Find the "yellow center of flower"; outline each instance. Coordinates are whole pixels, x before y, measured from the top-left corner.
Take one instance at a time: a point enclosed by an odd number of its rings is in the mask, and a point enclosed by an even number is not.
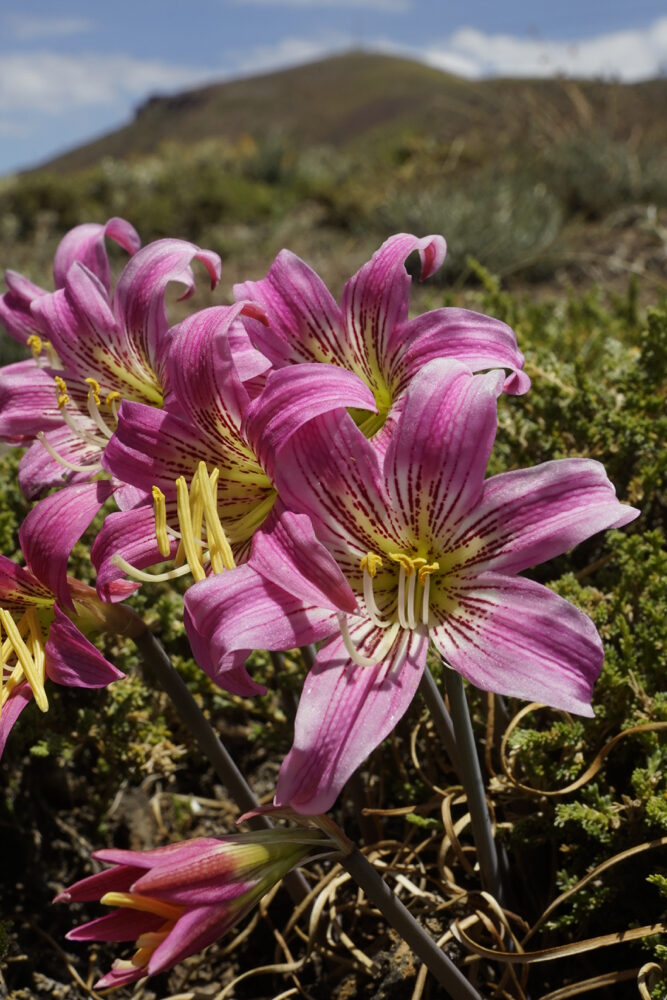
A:
[[[44,639],[41,626],[36,608],[30,606],[16,623],[8,610],[0,608],[0,639],[4,631],[5,638],[0,647],[0,708],[5,704],[12,692],[22,681],[27,680],[40,710],[47,711],[48,701],[45,690],[45,662]]]

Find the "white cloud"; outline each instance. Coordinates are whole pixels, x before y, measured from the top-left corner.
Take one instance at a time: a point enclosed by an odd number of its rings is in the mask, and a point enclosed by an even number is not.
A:
[[[238,52],[229,53],[235,60],[234,75],[247,75],[277,70],[317,60],[349,49],[353,46],[350,37],[346,35],[333,34],[319,40],[295,38],[287,38],[274,45],[258,46],[242,55]]]
[[[497,76],[544,77],[559,75],[588,78],[592,77],[613,78],[628,82],[655,77],[667,73],[667,17],[662,17],[645,29],[620,31],[571,42],[545,40],[500,34],[487,34],[475,28],[462,28],[440,42],[436,41],[422,48],[408,47],[386,37],[363,41],[365,49],[411,58],[463,77],[476,78]],[[260,46],[244,52],[231,51],[228,56],[234,61],[233,72],[245,74],[274,70],[318,59],[353,47],[359,43],[351,35],[340,33],[318,38],[286,38],[273,45]],[[250,3],[271,2],[275,0],[243,0]]]
[[[21,41],[34,41],[47,38],[68,37],[90,31],[94,26],[94,22],[91,18],[76,16],[38,16],[14,14],[7,14],[4,19],[7,26],[8,33],[15,39]]]
[[[629,29],[571,42],[530,39],[499,34],[490,35],[473,28],[460,29],[442,42],[433,44],[420,52],[419,57],[438,68],[470,77],[503,76],[543,77],[561,74],[573,77],[591,77],[614,78],[628,82],[654,77],[667,72],[667,17],[662,17],[645,29]]]
[[[315,9],[334,8],[351,8],[370,9],[387,13],[404,13],[413,9],[413,0],[230,0],[230,2],[240,5],[292,7],[307,7]]]
[[[97,53],[66,55],[35,51],[28,53],[4,53],[0,55],[0,109],[13,112],[67,113],[69,108],[99,105],[126,107],[128,101],[144,97],[148,92],[177,90],[207,82],[217,75],[213,70],[204,70],[200,67],[172,65],[158,60],[142,61],[129,56]]]

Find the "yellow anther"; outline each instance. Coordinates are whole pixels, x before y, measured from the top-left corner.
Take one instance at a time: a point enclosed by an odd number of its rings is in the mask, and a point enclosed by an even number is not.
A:
[[[185,478],[181,476],[176,482],[177,494],[177,512],[186,558],[192,573],[196,581],[204,580],[206,576],[201,559],[201,553],[197,539],[201,531],[201,515],[198,517],[197,536],[193,528],[193,512],[191,508],[191,497]],[[193,478],[193,485],[192,494],[195,494],[195,482]],[[194,497],[192,497],[193,507],[195,506]]]
[[[154,485],[152,490],[155,525],[155,533],[156,539],[160,553],[166,558],[170,556],[170,541],[167,533],[166,510],[166,503],[164,494],[159,487]]]
[[[440,569],[439,563],[436,561],[430,564],[422,565],[418,572],[418,580],[422,588],[425,584],[426,578]]]
[[[205,462],[200,461],[197,472],[206,528],[206,532],[213,572],[218,573],[235,567],[234,557],[220,520],[217,508],[217,502],[213,491],[219,475],[219,470],[215,470],[210,479],[207,470]]]
[[[375,553],[369,551],[360,561],[360,567],[363,572],[367,570],[371,578],[375,577],[379,568],[384,564],[381,556]]]
[[[41,354],[43,347],[42,338],[35,334],[31,334],[26,341],[26,345],[35,357]]]
[[[103,895],[99,901],[104,905],[119,908],[121,907],[154,914],[168,920],[176,920],[184,913],[184,907],[150,897],[142,896],[138,894],[111,891]]]
[[[122,398],[120,393],[114,390],[109,392],[106,397],[105,402],[107,406],[112,407],[114,403],[121,401]]]
[[[398,563],[405,571],[407,577],[411,577],[426,561],[420,557],[411,557],[401,553],[390,553],[389,558]]]
[[[55,376],[55,382],[59,393],[57,401],[59,408],[63,408],[70,400],[67,390],[66,384],[63,378],[59,376]]]
[[[38,707],[43,711],[48,711],[48,701],[44,686],[44,671],[43,640],[39,637],[40,652],[36,660],[22,637],[19,629],[8,611],[0,608],[0,622],[4,628],[7,637],[32,690]],[[31,634],[30,638],[33,648],[39,642],[34,628],[30,629],[31,623],[29,616],[24,616]]]
[[[85,378],[85,383],[89,386],[91,394],[96,405],[100,406],[101,401],[100,396],[100,386],[96,379],[92,378]]]

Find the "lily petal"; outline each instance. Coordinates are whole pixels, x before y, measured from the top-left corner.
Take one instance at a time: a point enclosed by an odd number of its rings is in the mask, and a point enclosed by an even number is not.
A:
[[[54,599],[51,591],[27,569],[19,565],[4,555],[0,554],[0,606],[8,610],[23,613],[27,605],[34,604],[50,604]]]
[[[46,673],[50,680],[65,686],[89,688],[102,688],[125,675],[110,663],[55,604],[54,609],[54,618],[45,647],[46,663]]]
[[[123,401],[118,412],[117,428],[106,447],[102,462],[105,469],[118,480],[142,490],[149,496],[153,485],[157,485],[167,493],[174,493],[176,479],[182,475],[189,479],[193,474],[200,460],[211,462],[211,441],[205,439],[185,420],[171,413],[145,404]]]
[[[271,478],[282,447],[295,431],[312,419],[332,410],[349,407],[377,411],[373,394],[359,377],[351,371],[331,365],[302,363],[277,370],[268,375],[265,388],[260,395],[246,407],[244,432],[267,473]]]
[[[77,483],[88,482],[99,470],[100,448],[78,437],[67,425],[45,431],[45,440],[58,456],[74,466],[87,468],[73,470],[52,457],[40,440],[33,442],[21,458],[18,469],[18,479],[20,488],[28,500],[35,500],[47,489],[54,486],[61,487],[65,483]],[[77,417],[79,424],[91,433],[96,429],[92,421]]]
[[[392,330],[407,320],[411,279],[405,268],[406,259],[414,250],[419,252],[422,267],[421,280],[425,279],[441,266],[446,254],[446,242],[442,236],[432,235],[421,239],[410,234],[401,233],[391,237],[376,251],[371,259],[346,283],[342,298],[342,309],[350,348],[360,363],[364,365],[368,379],[373,383],[376,378],[372,363],[386,357]]]
[[[113,301],[113,312],[118,317],[120,326],[127,331],[132,342],[137,344],[143,357],[148,361],[158,377],[162,376],[166,354],[166,337],[168,322],[164,299],[166,289],[169,282],[178,282],[186,287],[181,299],[188,297],[194,293],[195,281],[190,264],[195,259],[201,261],[208,272],[213,289],[220,279],[221,263],[218,255],[185,241],[174,239],[162,239],[148,245],[134,255],[123,270],[116,286]]]
[[[141,584],[125,579],[123,571],[112,562],[113,555],[119,555],[133,566],[142,570],[164,561],[166,557],[161,554],[156,539],[153,506],[148,503],[135,509],[110,513],[107,517],[91,548],[91,560],[97,571],[97,590],[102,599],[111,602],[121,601],[138,589]],[[172,557],[175,553],[179,542],[174,538],[170,549]]]
[[[323,281],[312,268],[290,251],[282,250],[275,259],[265,278],[257,282],[251,281],[233,285],[236,301],[245,299],[255,301],[263,307],[269,319],[270,326],[262,329],[253,324],[253,342],[275,367],[282,367],[285,363],[312,362],[342,363],[348,352],[346,344],[341,311]]]
[[[130,223],[118,216],[108,220],[106,224],[86,223],[75,227],[64,236],[55,253],[53,265],[54,280],[56,288],[63,287],[69,270],[74,261],[79,261],[98,277],[108,292],[110,288],[111,279],[109,262],[105,244],[105,238],[111,238],[132,255],[139,249],[141,242],[139,235]]]
[[[247,656],[254,649],[284,650],[311,644],[338,631],[336,614],[331,610],[310,606],[265,578],[247,563],[220,575],[210,577],[189,588],[184,599],[190,622],[196,629],[199,637],[208,640],[209,651],[208,662],[199,664],[216,683],[235,693],[241,693],[229,685],[236,684],[236,675],[230,675],[229,655],[242,652]],[[262,690],[244,673],[237,678],[246,688],[243,693],[258,693]],[[247,690],[248,681],[254,687],[252,691]]]
[[[107,481],[103,481],[70,486],[41,500],[29,513],[22,524],[19,534],[20,543],[28,565],[37,578],[46,584],[64,608],[74,609],[66,577],[67,563],[73,547],[88,527],[106,500],[114,493],[115,485]]]
[[[0,715],[0,757],[2,756],[7,739],[13,727],[23,710],[33,698],[32,690],[28,681],[23,681],[14,688],[3,706]]]
[[[188,909],[176,923],[173,930],[155,950],[148,963],[148,975],[154,975],[163,970],[170,968],[189,955],[202,950],[221,936],[246,913],[250,906],[242,910],[236,909],[230,913],[228,906],[224,904],[219,906],[205,906]]]
[[[6,270],[5,275],[5,281],[8,291],[0,296],[0,321],[5,327],[8,334],[18,342],[25,344],[29,337],[35,335],[40,336],[43,332],[40,322],[32,313],[31,304],[40,297],[48,294],[45,290],[36,285],[20,274],[12,270]]]
[[[193,423],[207,430],[214,442],[219,436],[237,438],[242,416],[250,398],[236,367],[229,337],[233,325],[239,325],[239,318],[247,306],[244,302],[229,307],[219,306],[199,311],[174,328],[168,364],[170,381],[176,397]]]
[[[335,560],[315,535],[310,518],[284,510],[279,517],[270,517],[265,525],[254,536],[249,564],[267,579],[294,596],[310,604],[334,611],[356,612],[357,602],[354,594]]]
[[[359,573],[359,560],[370,550],[377,551],[383,542],[395,550],[398,535],[382,476],[379,457],[373,446],[358,429],[348,414],[335,411],[311,421],[289,439],[281,451],[281,460],[275,468],[275,481],[280,495],[285,505],[310,516],[317,534],[331,551],[348,579],[353,579]]]
[[[54,898],[53,902],[81,902],[98,901],[107,891],[126,892],[144,870],[139,866],[119,862],[115,867],[98,872],[77,882],[60,893]],[[94,852],[92,856],[97,857],[99,852]],[[134,852],[138,857],[141,852]]]
[[[34,359],[28,359],[0,368],[0,439],[8,443],[17,444],[29,444],[39,431],[45,431],[62,425],[62,416],[57,405],[57,391],[52,377],[35,363]]]
[[[510,372],[505,381],[504,391],[510,394],[522,394],[530,388],[530,378],[521,370],[525,360],[517,345],[515,334],[508,325],[492,317],[465,309],[447,307],[425,313],[394,329],[387,345],[388,356],[395,360],[392,365],[395,391],[401,391],[426,363],[436,358],[454,358],[464,363],[474,372],[502,367]]]
[[[497,419],[496,401],[503,388],[504,372],[497,371],[475,376],[460,362],[446,359],[432,361],[417,374],[407,390],[404,403],[387,451],[384,466],[387,485],[393,504],[413,531],[415,540],[436,539],[440,542],[452,531],[452,526],[476,504],[482,492],[486,467],[495,435]]]
[[[470,581],[460,580],[458,587],[439,600],[432,596],[431,607],[437,623],[431,630],[432,640],[439,651],[452,667],[480,689],[541,703],[586,716],[592,716],[591,700],[593,685],[602,668],[603,652],[600,638],[591,620],[577,608],[542,585],[528,579],[487,572],[480,574]]]
[[[164,917],[144,911],[133,910],[123,907],[104,915],[70,931],[66,935],[67,939],[73,941],[101,941],[118,942],[135,941],[141,934],[159,931],[164,925],[165,921]],[[145,976],[145,970],[140,973]]]
[[[478,537],[480,542],[466,566],[475,565],[508,573],[517,573],[563,553],[599,531],[621,527],[639,516],[640,510],[620,503],[602,465],[594,460],[573,458],[548,462],[532,468],[511,471],[488,479],[485,484],[482,499],[471,516],[460,526],[459,541],[464,546],[467,538]]]
[[[391,731],[407,709],[415,694],[425,666],[428,637],[424,629],[405,634],[407,648],[403,650],[400,636],[396,641],[390,655],[374,667],[359,667],[351,661],[341,639],[334,639],[319,651],[316,661],[305,682],[296,717],[294,743],[281,768],[274,802],[278,806],[289,806],[301,814],[320,814],[330,809],[345,783],[356,769]],[[365,623],[351,631],[353,640],[359,641],[356,632],[366,628]],[[366,647],[362,641],[360,652]]]

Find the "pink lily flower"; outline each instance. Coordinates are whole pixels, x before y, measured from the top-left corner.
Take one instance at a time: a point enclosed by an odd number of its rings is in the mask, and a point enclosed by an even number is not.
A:
[[[585,459],[560,460],[483,479],[497,426],[496,401],[505,381],[502,371],[476,375],[458,361],[430,361],[412,381],[384,456],[375,449],[346,414],[331,414],[310,423],[286,441],[276,467],[276,486],[288,511],[255,537],[249,562],[231,572],[199,582],[186,593],[186,624],[196,656],[209,647],[202,666],[218,678],[241,676],[243,660],[251,648],[287,649],[326,638],[303,688],[296,720],[294,743],[280,773],[275,802],[312,815],[328,809],[353,771],[392,729],[408,707],[422,676],[429,641],[451,667],[481,689],[539,702],[584,715],[592,715],[591,692],[604,658],[600,639],[591,619],[546,587],[516,574],[563,552],[602,529],[623,526],[640,512],[619,502],[601,464]]]
[[[323,362],[353,370],[374,394],[377,412],[366,416],[359,425],[378,447],[386,447],[391,422],[397,418],[403,394],[415,374],[433,358],[455,358],[467,364],[474,371],[501,368],[508,370],[503,390],[514,395],[528,391],[530,379],[521,371],[524,361],[512,330],[499,320],[461,308],[442,308],[408,319],[411,279],[404,266],[408,255],[417,250],[421,259],[421,281],[433,274],[443,263],[446,252],[445,238],[435,235],[420,238],[403,233],[391,236],[345,285],[340,308],[318,275],[308,265],[288,250],[281,250],[264,279],[234,285],[236,299],[250,299],[262,305],[270,322],[268,328],[255,324],[251,339],[276,368],[300,362]]]
[[[111,238],[132,255],[140,248],[141,241],[134,227],[127,221],[117,217],[108,220],[106,224],[87,223],[75,227],[66,234],[57,247],[53,264],[54,285],[56,289],[64,287],[69,268],[78,261],[95,274],[108,292],[110,288],[111,278],[110,267],[105,245],[105,238]],[[42,339],[44,330],[38,317],[32,314],[31,306],[34,301],[49,293],[16,272],[8,270],[5,275],[8,291],[0,296],[0,319],[10,336],[30,348],[32,338]]]
[[[100,457],[116,426],[118,407],[122,399],[138,400],[153,406],[162,406],[168,387],[166,383],[166,357],[169,338],[164,296],[168,284],[173,281],[185,285],[184,299],[194,292],[194,277],[189,263],[194,259],[202,260],[214,286],[219,279],[220,261],[217,255],[180,240],[163,239],[136,252],[123,271],[111,298],[108,287],[108,268],[102,279],[80,259],[75,259],[68,244],[62,252],[58,272],[64,285],[53,293],[36,295],[29,301],[30,315],[40,333],[30,335],[30,344],[38,359],[44,354],[47,364],[33,368],[31,376],[13,366],[11,382],[0,382],[1,415],[6,434],[23,444],[37,437],[20,462],[19,480],[24,493],[33,499],[46,488],[69,482],[86,482],[102,471]],[[43,408],[44,417],[35,423],[35,398]],[[65,273],[64,259],[70,264]]]
[[[98,589],[106,598],[115,599],[109,588],[115,584],[116,596],[123,596],[122,578],[127,572],[138,581],[158,578],[142,575],[146,568],[178,555],[176,574],[191,573],[200,580],[212,569],[215,573],[246,556],[250,539],[274,506],[277,494],[271,479],[273,459],[286,439],[305,422],[329,410],[348,406],[372,409],[375,401],[365,384],[352,373],[329,365],[305,364],[270,373],[261,392],[253,397],[253,380],[269,366],[264,356],[249,348],[245,319],[264,315],[253,303],[239,303],[229,307],[215,307],[195,313],[174,329],[168,363],[171,397],[163,410],[128,401],[119,410],[117,430],[106,447],[103,464],[108,473],[136,490],[132,508],[109,515],[92,549],[92,560],[98,571]],[[128,591],[137,585],[126,580]],[[262,452],[256,441],[262,436]],[[226,543],[215,542],[219,534]]]
[[[111,616],[92,588],[70,578],[67,588],[67,605],[63,608],[50,588],[33,572],[0,555],[0,640],[0,717],[0,756],[3,751],[8,735],[24,708],[33,698],[42,712],[48,710],[46,680],[65,686],[101,688],[124,675],[102,656],[80,629],[100,626],[105,622],[111,627]],[[123,623],[117,618],[116,631],[123,631]]]
[[[0,371],[0,440],[25,446],[33,441],[38,433],[62,426],[62,419],[52,376],[44,368],[56,360],[40,316],[32,311],[32,304],[50,293],[10,269],[4,276],[8,291],[0,296],[0,319],[10,336],[32,350],[32,358],[5,366]],[[111,238],[131,254],[139,249],[140,239],[134,228],[122,218],[112,218],[105,225],[89,223],[78,226],[67,233],[58,246],[54,257],[53,272],[55,289],[64,288],[68,269],[77,261],[86,266],[109,292],[111,278],[105,240]]]
[[[80,881],[58,895],[55,902],[98,901],[113,908],[111,913],[70,931],[66,938],[77,941],[136,941],[136,952],[130,960],[115,960],[112,970],[95,983],[95,988],[118,987],[169,969],[188,956],[203,949],[226,933],[254,907],[261,897],[292,869],[307,859],[336,851],[337,845],[319,830],[276,828],[265,831],[232,835],[221,839],[201,838],[146,851],[108,849],[95,852],[91,857],[114,866]]]

